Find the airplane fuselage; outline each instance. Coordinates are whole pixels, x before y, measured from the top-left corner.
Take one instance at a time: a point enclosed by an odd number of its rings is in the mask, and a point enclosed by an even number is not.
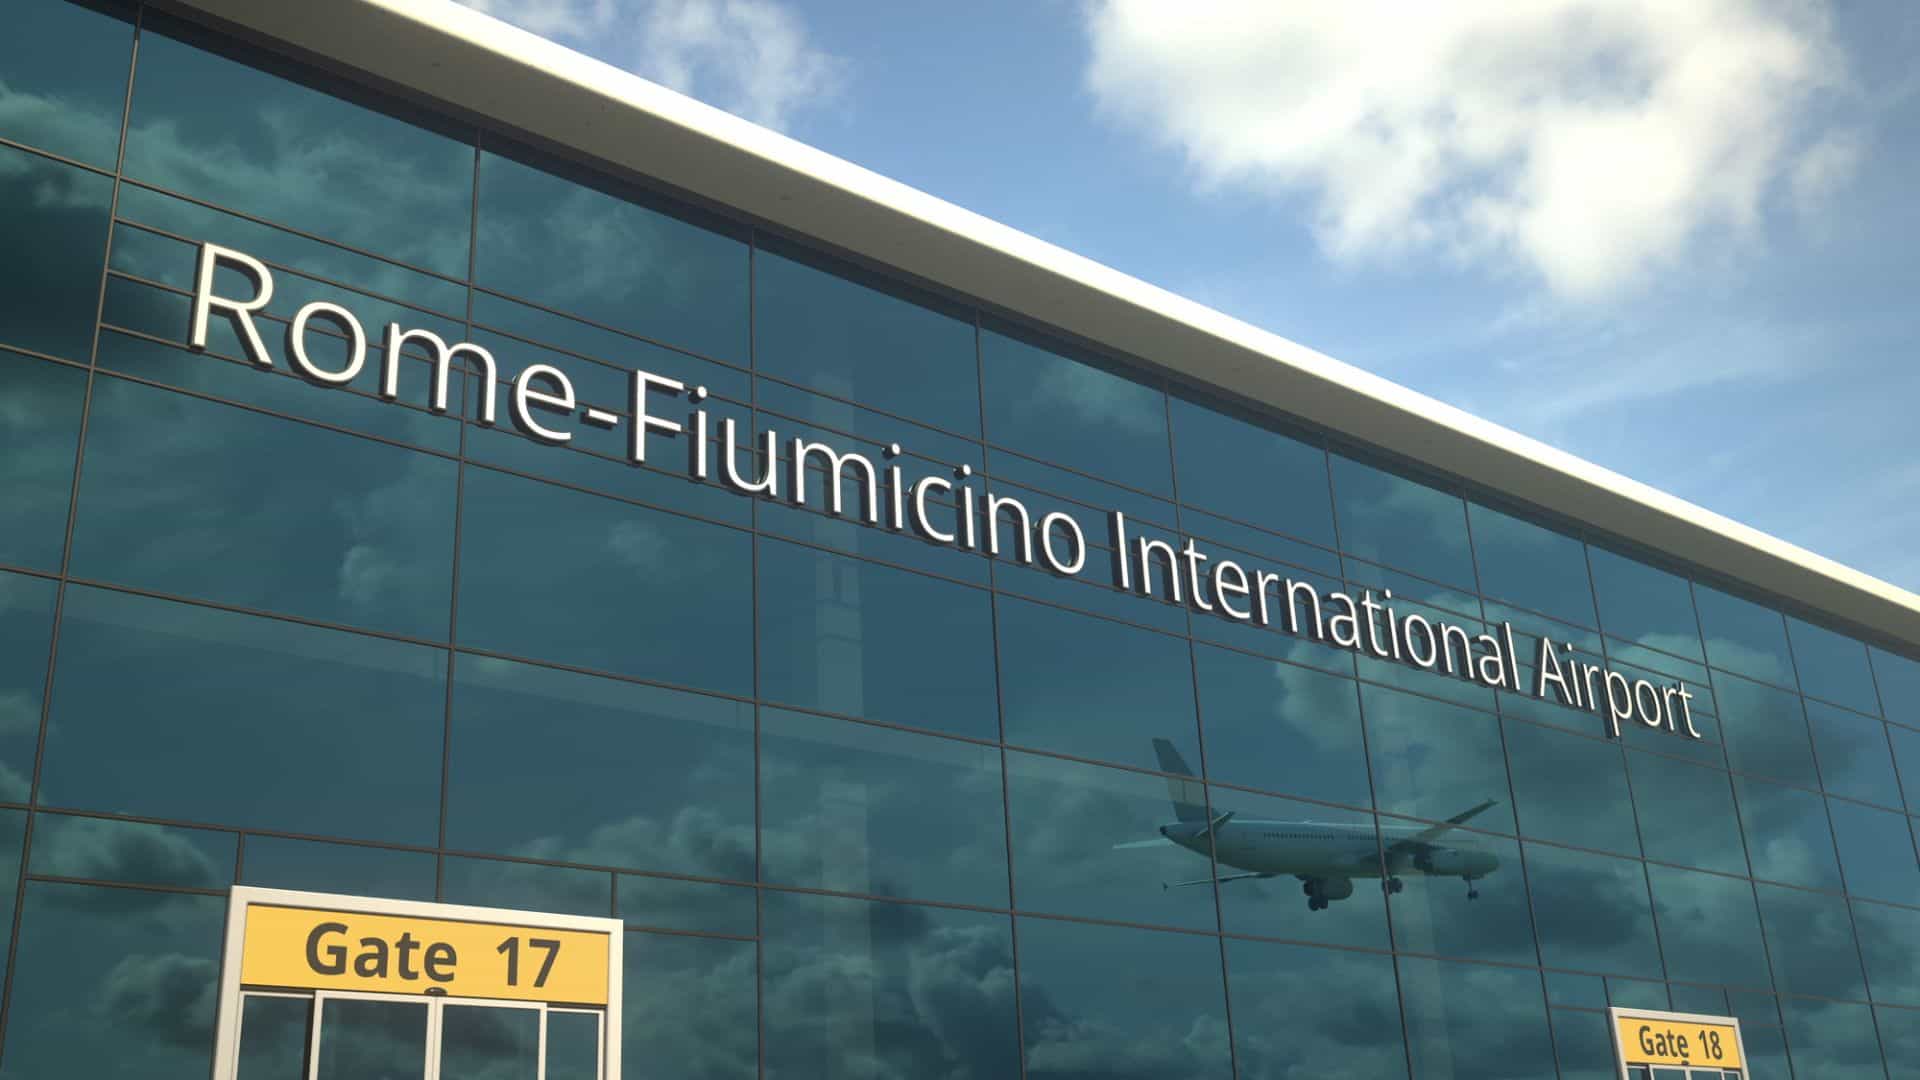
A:
[[[1415,826],[1383,826],[1377,836],[1372,824],[1247,820],[1235,818],[1213,828],[1211,839],[1205,822],[1185,822],[1166,825],[1160,830],[1171,842],[1202,855],[1212,854],[1221,865],[1256,874],[1308,878],[1377,878],[1387,875],[1417,874],[1477,879],[1493,872],[1500,865],[1497,855],[1456,843],[1444,845],[1427,844],[1408,850],[1394,850],[1395,841],[1422,831]],[[1384,846],[1390,853],[1383,859],[1379,853]]]

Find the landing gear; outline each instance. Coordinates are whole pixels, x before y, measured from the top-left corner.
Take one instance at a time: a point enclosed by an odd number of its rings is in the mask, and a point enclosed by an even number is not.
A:
[[[1310,895],[1308,899],[1308,907],[1310,911],[1324,910],[1328,907],[1329,901],[1322,897]]]
[[[1403,891],[1405,887],[1404,881],[1397,877],[1390,877],[1383,880],[1382,886],[1384,891],[1389,894],[1397,894]]]
[[[1477,888],[1474,886],[1473,879],[1469,878],[1463,878],[1467,885],[1467,899],[1471,901],[1478,899],[1480,894]]]

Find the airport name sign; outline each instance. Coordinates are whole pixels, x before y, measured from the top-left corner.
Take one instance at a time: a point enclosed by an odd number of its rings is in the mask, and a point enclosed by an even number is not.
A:
[[[532,363],[508,379],[505,409],[513,426],[533,440],[560,447],[572,442],[574,421],[609,430],[627,424],[627,461],[637,467],[659,462],[658,443],[684,436],[684,472],[692,481],[716,484],[744,496],[789,502],[939,545],[1004,558],[1066,578],[1087,571],[1089,545],[1080,522],[1064,511],[1033,512],[1022,500],[973,483],[972,466],[908,478],[898,442],[871,456],[796,436],[784,446],[776,430],[742,434],[734,418],[708,415],[705,387],[634,369],[623,413],[581,403],[568,374],[553,365]],[[1511,623],[1501,622],[1496,632],[1395,610],[1391,589],[1354,596],[1206,552],[1190,537],[1175,541],[1141,535],[1121,511],[1106,515],[1111,587],[1242,624],[1274,629],[1365,655],[1602,715],[1612,737],[1630,724],[1700,739],[1691,712],[1692,693],[1682,682],[1658,683],[1580,660],[1572,645],[1536,637],[1527,679]],[[189,341],[194,350],[206,350],[210,320],[216,315],[231,321],[249,361],[262,369],[275,366],[254,318],[274,296],[273,273],[256,258],[232,249],[204,243],[199,250]],[[476,421],[488,427],[499,423],[501,372],[490,351],[468,342],[449,345],[431,330],[385,326],[377,392],[383,400],[399,401],[403,350],[423,352],[432,373],[425,408],[446,414],[453,363],[459,357],[481,377]],[[286,328],[286,355],[298,374],[319,387],[345,387],[361,377],[368,363],[368,332],[347,307],[317,300],[299,308]],[[332,340],[345,339],[345,359],[336,367],[317,363],[307,348],[316,321],[333,326]],[[248,297],[217,296],[214,282],[221,267],[242,272],[253,283]]]

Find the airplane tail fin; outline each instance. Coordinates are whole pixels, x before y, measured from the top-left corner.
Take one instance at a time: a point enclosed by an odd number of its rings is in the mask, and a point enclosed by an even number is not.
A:
[[[1204,789],[1194,772],[1171,742],[1163,738],[1154,738],[1153,744],[1161,769],[1175,775],[1167,777],[1170,799],[1177,819],[1183,822],[1208,820]]]

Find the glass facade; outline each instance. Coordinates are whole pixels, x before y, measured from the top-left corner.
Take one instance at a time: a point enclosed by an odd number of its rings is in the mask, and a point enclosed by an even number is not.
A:
[[[286,65],[133,5],[18,0],[0,58],[0,580],[0,924],[6,944],[0,1078],[206,1076],[225,892],[236,883],[620,917],[627,924],[625,1048],[631,1077],[1610,1077],[1607,1004],[1739,1015],[1757,1076],[1900,1076],[1920,1073],[1920,666],[1913,643],[1867,641],[1748,597],[1737,584],[1500,503],[1492,493],[1383,460],[1340,436],[1255,412],[776,235]],[[583,403],[632,419],[625,379],[635,367],[708,387],[712,415],[873,452],[899,442],[907,477],[968,466],[985,486],[1073,514],[1100,563],[1111,509],[1149,538],[1190,537],[1327,590],[1391,590],[1402,613],[1564,642],[1589,662],[1692,688],[1700,741],[1629,726],[1618,740],[1586,712],[965,550],[627,462],[618,431],[550,447],[480,416],[486,373],[456,369],[447,413],[380,397],[378,339],[351,386],[310,386],[288,367],[284,329],[300,304],[345,302],[372,328],[393,320],[568,373]],[[221,319],[204,354],[186,348],[197,244],[243,249],[273,268],[264,369]],[[1234,841],[1336,845],[1347,869],[1250,873]],[[399,363],[403,385],[426,387],[428,367]]]

